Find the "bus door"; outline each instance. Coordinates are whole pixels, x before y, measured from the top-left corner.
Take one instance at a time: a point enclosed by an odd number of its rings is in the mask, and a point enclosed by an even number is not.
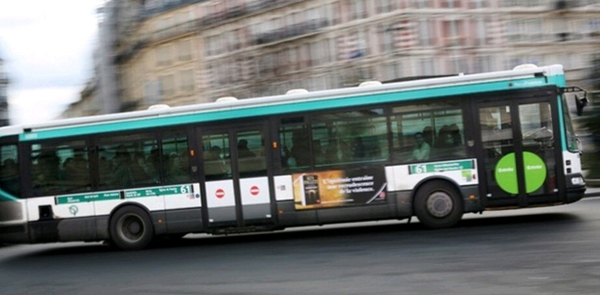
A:
[[[212,129],[208,132],[199,131],[202,142],[204,177],[204,184],[206,196],[206,204],[208,220],[208,226],[212,228],[229,227],[241,227],[253,224],[262,224],[269,223],[272,218],[271,209],[271,197],[267,171],[268,164],[265,127],[261,125],[256,127],[240,128]]]
[[[479,136],[476,146],[479,161],[484,164],[479,166],[482,186],[481,191],[483,195],[487,197],[487,205],[513,205],[526,206],[531,204],[559,200],[556,179],[557,168],[556,151],[560,151],[557,138],[553,135],[558,134],[557,122],[552,119],[556,111],[555,102],[551,99],[534,98],[525,100],[517,100],[513,99],[509,101],[480,102],[476,104],[475,118]]]

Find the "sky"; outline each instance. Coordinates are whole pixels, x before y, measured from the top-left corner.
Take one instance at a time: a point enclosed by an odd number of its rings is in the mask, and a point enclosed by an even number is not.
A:
[[[9,115],[12,125],[45,122],[56,118],[73,102],[79,100],[80,92],[93,75],[92,58],[93,49],[97,41],[98,19],[95,12],[103,1],[99,0],[57,0],[53,1],[43,0],[0,0],[0,57],[4,62],[4,71],[9,79],[8,91]]]

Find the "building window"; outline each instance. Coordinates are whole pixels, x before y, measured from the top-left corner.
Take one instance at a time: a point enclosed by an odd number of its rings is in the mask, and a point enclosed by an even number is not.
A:
[[[420,75],[425,76],[431,76],[435,74],[435,69],[434,60],[430,58],[422,58],[419,63]]]
[[[465,37],[461,34],[463,27],[464,23],[462,21],[455,20],[451,21],[443,21],[443,40],[445,46],[463,46],[465,42]]]
[[[377,0],[376,3],[376,12],[379,13],[385,13],[393,11],[396,7],[395,6],[396,4],[394,0]]]
[[[442,7],[445,8],[460,8],[461,4],[461,0],[442,0]]]
[[[366,18],[368,15],[366,4],[363,0],[348,0],[347,4],[350,10],[350,16],[351,20]]]
[[[433,1],[431,0],[410,0],[411,7],[414,8],[420,9],[425,8],[433,8]]]
[[[160,66],[167,66],[171,64],[171,47],[169,46],[161,46],[156,49],[156,55],[157,65]]]
[[[434,45],[434,39],[433,26],[430,20],[424,19],[423,19],[419,21],[419,37],[420,45],[423,46],[430,46]]]
[[[385,24],[378,27],[379,34],[379,48],[380,52],[384,53],[393,51],[394,44],[393,39],[393,33],[390,29],[390,25]]]
[[[489,0],[470,0],[469,3],[469,8],[472,9],[478,9],[491,7],[490,6]]]
[[[166,96],[173,95],[174,93],[174,80],[173,75],[166,75],[160,77],[160,93],[162,96]]]
[[[328,16],[332,25],[337,25],[341,23],[342,21],[342,10],[341,1],[336,1],[334,2],[328,6]]]
[[[194,74],[193,70],[186,70],[180,72],[180,85],[182,92],[190,92],[194,90]]]
[[[189,40],[185,40],[187,41],[183,41],[178,44],[178,59],[181,61],[185,61],[190,60],[192,59],[191,46],[191,41]]]

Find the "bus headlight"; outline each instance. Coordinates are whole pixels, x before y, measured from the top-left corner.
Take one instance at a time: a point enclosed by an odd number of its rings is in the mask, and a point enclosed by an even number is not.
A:
[[[580,185],[584,183],[584,181],[582,177],[573,177],[575,178],[571,178],[571,181],[573,185]]]

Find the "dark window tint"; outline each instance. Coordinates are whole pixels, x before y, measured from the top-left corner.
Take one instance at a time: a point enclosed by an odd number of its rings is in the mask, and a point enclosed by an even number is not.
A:
[[[316,166],[326,166],[330,165],[364,163],[375,162],[388,159],[388,141],[387,136],[388,132],[387,121],[381,109],[370,110],[354,111],[334,114],[330,116],[325,115],[316,117],[311,126],[312,130],[313,157]],[[318,120],[324,120],[320,123]]]
[[[265,154],[264,139],[261,132],[257,130],[250,131],[241,131],[237,133],[237,144],[238,164],[240,176],[241,178],[250,177],[265,176],[267,175]]]
[[[163,136],[162,145],[163,162],[165,163],[165,183],[177,183],[190,182],[191,180],[189,154],[189,149],[187,137],[185,134],[179,134],[176,133]]]
[[[31,161],[32,165],[31,170],[34,195],[42,195],[71,193],[91,190],[91,186],[89,168],[88,149],[85,145],[85,141],[74,141],[57,144],[53,143],[40,143],[31,145]]]
[[[283,125],[280,129],[279,135],[280,139],[282,158],[282,166],[285,171],[290,171],[304,169],[309,167],[311,158],[310,147],[309,129],[304,125]]]
[[[425,161],[458,158],[466,156],[464,141],[464,129],[462,111],[455,102],[438,102],[437,103],[419,104],[396,107],[392,110],[396,112],[402,112],[391,117],[391,124],[393,136],[393,149],[394,161],[399,163],[412,162],[421,162]]]
[[[202,137],[204,164],[204,171],[206,180],[209,181],[227,179],[231,179],[231,169],[229,136],[228,132],[220,134],[206,135]]]
[[[161,163],[157,140],[153,139],[151,135],[135,135],[130,136],[117,136],[101,138],[99,144],[99,189],[120,188],[148,185],[155,185],[160,184],[160,171]]]
[[[20,178],[18,158],[18,150],[17,145],[13,144],[9,145],[0,146],[0,188],[5,192],[10,194],[14,196],[20,196]]]

